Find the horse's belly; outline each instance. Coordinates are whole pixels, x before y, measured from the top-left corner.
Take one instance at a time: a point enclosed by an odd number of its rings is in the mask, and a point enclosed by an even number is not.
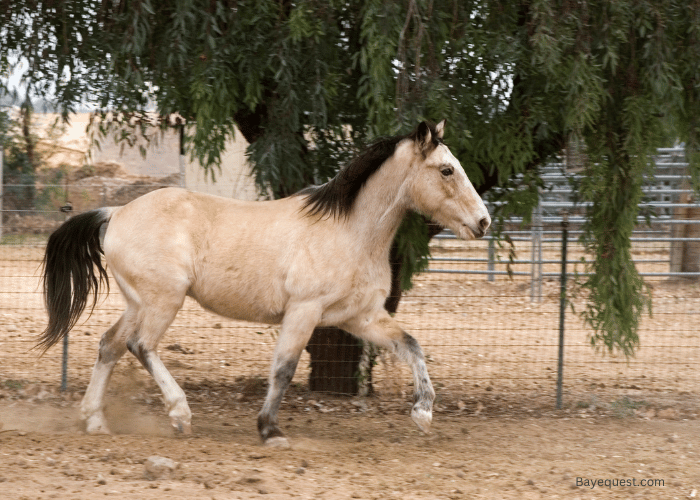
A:
[[[206,309],[225,317],[247,321],[275,324],[281,322],[283,315],[284,301],[271,288],[262,283],[255,287],[251,287],[244,284],[223,281],[218,283],[192,287],[189,294]]]
[[[275,313],[256,304],[250,303],[234,302],[227,304],[223,304],[217,301],[207,301],[194,297],[200,304],[204,308],[221,316],[233,319],[258,323],[277,324],[281,323],[283,317],[283,313]]]

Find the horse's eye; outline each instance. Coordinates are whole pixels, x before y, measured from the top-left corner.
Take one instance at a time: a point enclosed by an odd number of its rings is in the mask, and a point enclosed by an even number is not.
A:
[[[445,167],[441,169],[441,171],[442,175],[446,177],[452,175],[454,171],[452,167]]]

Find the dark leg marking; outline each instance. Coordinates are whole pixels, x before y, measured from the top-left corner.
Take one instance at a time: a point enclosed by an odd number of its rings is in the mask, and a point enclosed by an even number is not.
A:
[[[283,437],[284,435],[278,427],[278,423],[272,419],[270,415],[266,415],[258,414],[257,425],[259,433],[263,442],[271,438],[278,437]]]
[[[292,379],[296,370],[298,360],[288,360],[284,365],[277,369],[274,377],[276,385],[284,388],[284,390],[288,386]]]
[[[432,387],[427,376],[427,372],[425,369],[425,359],[423,351],[416,339],[404,331],[402,339],[403,346],[409,356],[414,358],[415,362],[420,363],[422,369],[418,369],[417,382],[414,393],[414,402],[416,407],[428,410],[432,407],[432,402],[435,396]],[[397,350],[401,347],[401,342],[395,342]]]
[[[293,378],[297,366],[298,360],[289,360],[276,370],[272,381],[272,385],[269,390],[268,397],[269,401],[266,401],[265,406],[258,416],[257,421],[257,427],[263,442],[274,437],[283,437],[283,434],[279,428],[277,414],[286,389]]]
[[[138,340],[130,339],[127,343],[127,347],[130,352],[137,358],[145,369],[153,376],[152,367],[150,361],[148,358],[148,352],[144,346]]]
[[[424,357],[422,349],[415,338],[408,334],[407,332],[403,331],[403,337],[402,339],[404,344],[410,353],[419,358],[423,358]]]

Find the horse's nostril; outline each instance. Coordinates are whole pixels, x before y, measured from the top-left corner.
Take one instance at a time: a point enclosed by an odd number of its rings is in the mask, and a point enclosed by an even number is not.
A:
[[[482,233],[482,235],[486,231],[490,224],[490,219],[487,217],[483,217],[479,222],[479,228],[481,229]]]

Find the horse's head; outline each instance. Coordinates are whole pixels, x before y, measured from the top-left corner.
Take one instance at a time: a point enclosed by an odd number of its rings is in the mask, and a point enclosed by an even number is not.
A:
[[[442,141],[445,124],[445,119],[434,127],[423,121],[409,137],[413,142],[404,146],[412,149],[413,160],[410,169],[410,196],[414,209],[428,216],[441,225],[447,227],[458,237],[462,239],[480,238],[484,235],[491,222],[490,216],[481,198],[474,188],[460,163]]]

